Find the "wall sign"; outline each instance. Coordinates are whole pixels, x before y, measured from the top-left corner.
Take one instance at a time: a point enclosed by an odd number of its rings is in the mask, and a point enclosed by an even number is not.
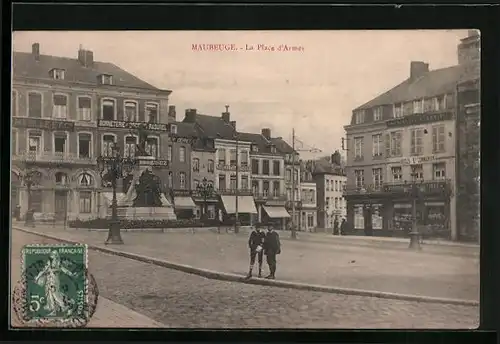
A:
[[[435,159],[437,158],[433,155],[431,156],[419,156],[404,158],[400,160],[401,164],[406,165],[416,165],[421,164],[425,162],[429,162],[437,160]]]
[[[41,129],[52,130],[70,131],[74,131],[75,126],[74,122],[66,121],[62,121],[49,119],[35,118],[24,118],[12,117],[12,127],[21,127]]]
[[[192,144],[195,140],[196,139],[181,137],[173,135],[169,135],[168,137],[168,141],[171,142],[185,144]]]
[[[167,131],[167,125],[162,123],[150,123],[138,122],[122,121],[108,120],[104,120],[100,119],[98,122],[98,127],[119,128],[132,129],[136,129],[140,128],[144,123],[146,126],[146,130],[155,131]]]
[[[416,114],[390,120],[386,123],[388,127],[402,127],[406,126],[423,124],[428,123],[444,121],[448,120],[452,120],[453,114],[452,112],[443,112],[439,113]]]

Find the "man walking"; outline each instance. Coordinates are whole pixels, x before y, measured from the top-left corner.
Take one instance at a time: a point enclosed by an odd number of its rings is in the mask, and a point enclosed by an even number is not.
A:
[[[266,257],[267,262],[269,267],[270,273],[266,278],[269,279],[274,279],[276,270],[276,255],[281,253],[281,247],[280,243],[279,234],[274,231],[272,227],[268,226],[268,231],[265,237],[264,246]]]
[[[347,227],[347,223],[345,218],[342,218],[342,221],[340,227],[340,235],[344,235],[346,234],[348,229]]]
[[[246,277],[248,279],[252,278],[252,273],[253,267],[255,263],[256,256],[258,256],[258,269],[259,267],[258,277],[262,277],[263,250],[264,243],[265,237],[265,233],[261,229],[260,224],[256,224],[255,229],[251,232],[248,243],[250,250],[250,264],[249,271]]]
[[[333,235],[338,235],[339,233],[339,225],[338,218],[336,215],[335,218],[334,223],[333,228],[334,226],[333,231]]]

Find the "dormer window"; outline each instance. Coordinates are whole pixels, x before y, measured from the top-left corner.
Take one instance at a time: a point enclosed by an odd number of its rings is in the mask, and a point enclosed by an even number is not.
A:
[[[173,134],[177,134],[177,125],[173,124],[171,124],[170,128],[170,132]]]
[[[64,80],[65,78],[65,70],[63,69],[59,69],[55,68],[51,70],[50,69],[50,74],[51,78],[58,80]]]
[[[102,74],[99,76],[99,80],[102,85],[112,85],[113,83],[113,79],[112,75],[106,74]]]
[[[252,148],[251,148],[253,152],[258,152],[259,150],[258,151],[258,146],[254,145],[252,145]]]
[[[276,147],[275,146],[271,146],[271,153],[276,153]]]

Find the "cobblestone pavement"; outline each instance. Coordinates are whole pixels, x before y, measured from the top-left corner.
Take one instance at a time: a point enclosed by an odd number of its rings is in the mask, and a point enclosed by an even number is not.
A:
[[[95,313],[86,326],[88,328],[114,328],[125,327],[158,328],[165,327],[164,325],[130,309],[122,305],[112,301],[104,297],[100,296]],[[17,231],[13,231],[12,241],[11,280],[11,285],[12,289],[19,280],[21,275],[20,258],[20,251],[25,244],[36,243],[40,244],[49,243],[54,243],[54,241],[47,240],[42,238]],[[20,322],[14,312],[15,311],[11,311],[11,327],[23,327],[24,324]]]
[[[392,300],[275,288],[212,280],[112,255],[89,251],[89,269],[95,277],[99,287],[100,295],[164,324],[168,327],[237,328],[349,328],[474,328],[478,325],[479,307],[434,304]],[[22,242],[50,243],[54,241],[23,233],[13,231],[14,239],[23,236]],[[119,319],[127,314],[116,314],[114,322],[116,326],[126,321]],[[13,254],[20,249],[18,245],[13,248]]]
[[[309,242],[282,240],[282,253],[278,258],[277,278],[282,280],[342,287],[438,297],[474,300],[479,300],[479,258],[471,257],[441,256],[419,252],[388,250],[364,247],[327,245]],[[216,271],[245,274],[248,266],[247,235],[242,233],[237,235],[223,233],[219,234],[199,230],[194,233],[167,233],[127,232],[122,234],[125,244],[115,248],[125,251]],[[105,241],[107,233],[82,230],[66,230],[59,228],[37,228],[35,230],[83,242],[100,245]]]

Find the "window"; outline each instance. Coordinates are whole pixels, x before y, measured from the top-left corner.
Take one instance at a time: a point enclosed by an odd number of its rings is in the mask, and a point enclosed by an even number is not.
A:
[[[425,113],[429,112],[434,111],[435,107],[434,102],[434,98],[427,98],[425,99],[424,100],[424,113]]]
[[[287,188],[286,190],[286,194],[287,200],[292,200],[292,190],[291,188]]]
[[[258,152],[259,150],[257,145],[253,145],[252,144],[251,149],[253,152]]]
[[[65,70],[61,69],[52,69],[50,74],[52,78],[57,80],[61,80],[65,79]]]
[[[100,79],[101,83],[101,84],[106,85],[112,85],[113,83],[113,79],[112,75],[106,74],[102,74]]]
[[[248,165],[248,152],[246,151],[241,151],[240,154],[240,166],[247,167]]]
[[[54,118],[67,118],[67,96],[65,95],[54,95],[53,98],[53,114],[52,114]]]
[[[355,170],[355,177],[356,187],[360,188],[364,187],[364,170]]]
[[[404,103],[403,104],[403,116],[407,116],[412,114],[413,112],[413,102],[406,102]]]
[[[173,124],[171,124],[170,127],[170,132],[173,134],[177,134],[177,125]]]
[[[77,102],[77,115],[79,120],[86,121],[90,121],[91,119],[91,98],[89,97],[78,97]]]
[[[276,152],[276,147],[275,146],[271,146],[271,153],[275,154]]]
[[[113,147],[115,142],[115,138],[113,135],[105,134],[102,139],[102,155],[106,157],[111,157],[113,154]]]
[[[171,161],[170,162],[172,161],[172,157],[173,149],[172,145],[169,145],[167,149],[167,161]]]
[[[360,124],[364,123],[365,119],[365,111],[363,110],[358,110],[360,111],[355,112],[355,124]]]
[[[125,101],[124,106],[125,111],[124,112],[124,116],[123,120],[126,121],[130,121],[134,122],[138,120],[138,107],[137,102],[133,101]]]
[[[80,191],[79,194],[79,212],[85,214],[91,213],[92,211],[92,192],[90,191]]]
[[[186,189],[186,176],[185,172],[180,172],[179,175],[179,185],[180,189]]]
[[[338,197],[335,197],[334,202],[334,208],[337,209],[338,207]]]
[[[443,96],[440,96],[433,98],[433,110],[436,111],[444,110],[446,107],[446,102],[445,95],[441,95]]]
[[[249,188],[248,181],[248,176],[242,176],[241,179],[241,189],[246,190],[250,189]]]
[[[219,190],[226,190],[226,179],[224,174],[220,174],[222,175],[219,175]]]
[[[91,156],[91,143],[92,139],[91,134],[85,133],[79,133],[78,136],[78,157],[81,158],[90,158]]]
[[[87,173],[83,173],[79,176],[78,181],[78,185],[82,187],[88,187],[92,185],[93,183],[93,179],[91,175]]]
[[[101,107],[101,111],[102,115],[101,119],[106,120],[114,120],[116,117],[116,112],[115,101],[110,99],[103,99],[102,102]]]
[[[294,177],[295,183],[298,183],[299,178],[299,174],[298,169],[294,169]]]
[[[326,180],[326,191],[330,191],[330,180]]]
[[[199,164],[200,162],[198,158],[193,158],[193,162],[192,163],[193,167],[193,171],[195,172],[199,172],[200,164]]]
[[[391,167],[391,171],[393,182],[400,182],[402,179],[402,167],[396,166],[398,167]]]
[[[339,191],[338,181],[336,179],[334,186],[334,191]]]
[[[252,159],[252,174],[257,175],[259,174],[259,160],[257,159]]]
[[[270,173],[270,168],[269,164],[270,166],[269,160],[262,160],[263,166],[262,171],[263,169],[262,174],[267,175],[271,174]]]
[[[274,181],[273,186],[273,195],[274,197],[278,197],[280,194],[280,185],[279,181]]]
[[[218,163],[221,165],[225,165],[226,163],[226,150],[222,148],[218,150]]]
[[[211,219],[215,219],[215,213],[216,215],[215,209],[215,205],[207,205],[207,210],[208,218]]]
[[[373,109],[373,115],[374,121],[378,121],[382,120],[383,112],[383,108],[381,106]]]
[[[146,141],[146,146],[145,148],[147,153],[152,156],[157,158],[159,156],[158,151],[159,144],[158,143],[159,139],[156,137],[148,137]]]
[[[422,99],[418,99],[420,100],[414,100],[413,103],[413,113],[416,114],[420,114],[424,112],[424,100]]]
[[[285,178],[287,182],[290,182],[291,180],[291,170],[289,169],[286,170],[286,174]]]
[[[403,116],[403,106],[400,102],[399,104],[394,104],[393,111],[393,117],[395,118],[399,118]]]
[[[125,139],[124,157],[135,157],[136,148],[137,142],[137,138],[134,136],[126,136]]]
[[[330,197],[326,197],[325,204],[325,210],[328,210],[330,205]]]
[[[179,162],[185,162],[186,160],[186,147],[180,147],[179,150]]]
[[[269,181],[264,181],[263,184],[263,193],[264,197],[267,197],[269,194]]]
[[[11,132],[11,141],[12,153],[13,155],[17,155],[18,149],[18,145],[17,141],[18,137],[18,133],[17,130],[12,129]]]
[[[67,150],[67,137],[66,133],[56,133],[58,132],[54,133],[54,152],[59,155],[63,155]]]
[[[382,156],[382,152],[383,148],[382,143],[382,134],[372,135],[372,153],[373,157],[378,157]]]
[[[413,165],[411,166],[412,170],[412,178],[415,178],[415,180],[422,180],[424,179],[424,175],[422,163],[417,165]]]
[[[372,170],[373,180],[374,186],[375,188],[379,188],[381,187],[383,183],[382,170],[381,168],[377,168]]]
[[[147,103],[146,106],[146,118],[147,122],[152,123],[158,123],[158,105],[153,103]]]
[[[237,180],[236,175],[231,175],[230,178],[230,190],[236,190],[237,186]]]
[[[29,151],[30,153],[41,154],[42,150],[41,146],[42,140],[41,133],[39,132],[30,132],[29,135],[28,141]]]
[[[58,185],[66,185],[68,180],[67,175],[65,173],[61,172],[57,172],[56,174],[55,172],[55,183]]]
[[[433,171],[434,179],[438,179],[437,180],[446,178],[446,167],[445,163],[435,163],[437,164],[433,164]]]
[[[273,161],[273,175],[278,176],[279,176],[281,171],[280,170],[280,161]]]
[[[411,130],[411,155],[422,155],[423,153],[423,140],[424,130],[422,129],[415,129]]]
[[[314,215],[312,214],[308,214],[308,227],[314,227]]]
[[[363,157],[363,139],[362,137],[358,137],[356,138],[355,139],[355,159],[362,159]]]
[[[39,93],[34,92],[30,92],[28,95],[28,115],[29,117],[40,118],[42,117],[42,95]]]
[[[237,161],[236,162],[237,157],[237,153],[236,149],[231,149],[230,152],[230,164],[231,166],[235,166]]]
[[[254,195],[258,194],[259,192],[259,182],[255,180],[252,180],[252,191]]]
[[[171,190],[173,187],[173,173],[174,172],[170,171],[168,173],[168,186]]]
[[[208,171],[209,173],[213,173],[214,171],[214,161],[211,159],[209,159],[208,162]]]
[[[12,116],[18,116],[18,112],[17,97],[17,91],[13,90],[11,96],[11,112]]]
[[[402,153],[401,149],[401,145],[402,135],[401,131],[396,131],[398,132],[391,132],[390,134],[386,134],[386,155],[387,157],[394,156],[401,156]]]
[[[439,126],[433,127],[433,134],[432,138],[433,146],[433,152],[436,153],[441,152],[445,152],[445,128],[444,124]]]

